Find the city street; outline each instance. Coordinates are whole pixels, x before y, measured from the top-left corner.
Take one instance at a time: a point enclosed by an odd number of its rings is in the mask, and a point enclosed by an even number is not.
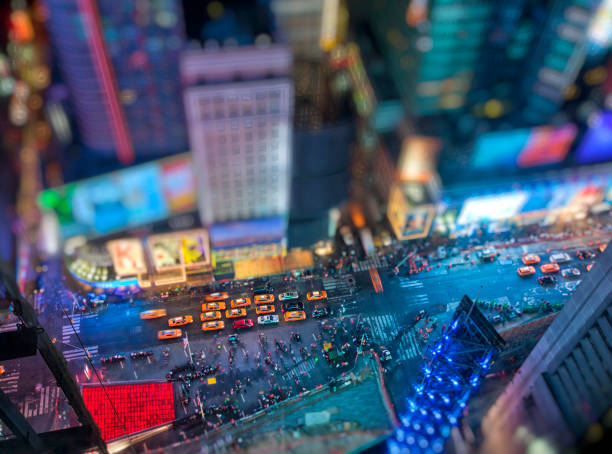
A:
[[[516,273],[524,253],[538,253],[545,264],[551,252],[566,251],[572,260],[561,268],[575,267],[584,273],[589,262],[576,258],[576,249],[588,247],[585,237],[498,249],[499,255],[492,263],[482,263],[473,252],[463,251],[432,264],[431,270],[409,275],[407,266],[395,276],[385,261],[368,259],[356,265],[356,273],[337,276],[298,278],[292,281],[278,276],[271,279],[275,294],[292,290],[298,291],[308,316],[306,321],[289,323],[281,320],[279,326],[255,327],[239,332],[240,342],[234,345],[227,338],[234,331],[226,319],[226,329],[216,333],[202,332],[199,317],[204,296],[180,295],[154,301],[150,299],[107,304],[81,313],[74,304],[74,295],[62,277],[60,264],[52,259],[43,275],[45,292],[36,300],[45,327],[61,349],[71,369],[81,384],[98,382],[80,345],[85,346],[102,380],[109,382],[164,380],[172,369],[186,366],[191,349],[195,368],[182,370],[179,392],[190,397],[178,416],[192,414],[200,402],[206,409],[235,404],[236,416],[248,414],[264,406],[327,382],[339,373],[350,369],[356,350],[351,347],[346,367],[332,368],[322,355],[323,344],[332,340],[334,329],[352,345],[359,326],[363,326],[375,351],[389,350],[391,358],[385,365],[388,377],[387,386],[396,406],[401,410],[406,388],[416,377],[427,339],[435,339],[437,333],[448,321],[463,295],[520,309],[522,316],[503,320],[495,326],[500,330],[540,317],[544,313],[526,313],[529,306],[539,307],[542,300],[562,304],[581,279],[562,278],[559,272],[557,285],[542,287],[537,280],[538,275],[521,278]],[[70,410],[45,367],[33,367],[33,362],[10,361],[5,364],[7,372],[0,380],[0,385],[24,406],[24,414],[38,428],[65,427],[75,422],[69,418]],[[316,302],[306,301],[307,291],[323,289],[328,292],[327,305],[332,310],[328,330],[322,329],[320,321],[310,318]],[[168,328],[167,319],[182,315],[193,315],[194,323],[181,327],[190,340],[187,347],[182,338],[160,341],[156,332]],[[140,320],[141,311],[165,307],[168,316],[153,320]],[[252,296],[248,288],[238,281],[232,284],[229,297]],[[375,291],[369,266],[374,262],[380,266],[378,273],[383,291]],[[215,373],[195,379],[186,376],[206,366],[218,367]],[[103,366],[100,359],[115,354],[125,355],[126,360]],[[153,355],[145,359],[130,359],[129,353],[150,350]],[[607,234],[603,233],[596,238],[590,236],[588,241],[608,241]],[[301,343],[291,342],[292,331],[301,334]],[[248,311],[248,317],[257,320],[253,305]],[[301,346],[308,352],[303,358],[300,352]],[[415,317],[425,312],[418,324]],[[281,314],[279,304],[276,300],[277,313]],[[219,418],[217,425],[228,421]],[[282,341],[280,350],[275,341]]]

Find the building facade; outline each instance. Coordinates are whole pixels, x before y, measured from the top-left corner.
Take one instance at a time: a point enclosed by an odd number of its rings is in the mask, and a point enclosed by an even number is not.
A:
[[[122,163],[130,163],[139,158],[157,157],[186,150],[187,142],[180,92],[181,88],[178,72],[179,55],[184,46],[183,13],[179,2],[175,0],[127,2],[116,2],[112,0],[48,0],[48,28],[64,79],[69,89],[81,143],[90,151],[104,157],[117,156]]]
[[[291,55],[287,46],[276,45],[266,48],[248,47],[212,52],[193,51],[185,54],[181,64],[181,74],[186,87],[184,96],[190,143],[198,177],[198,190],[200,214],[204,225],[249,219],[287,216],[289,211],[293,96],[293,87],[290,77]]]
[[[609,283],[612,272],[612,249],[603,253],[572,296],[536,345],[508,386],[488,411],[482,422],[482,452],[517,453],[536,449],[536,443],[545,444],[557,452],[574,444],[612,408],[612,288]]]

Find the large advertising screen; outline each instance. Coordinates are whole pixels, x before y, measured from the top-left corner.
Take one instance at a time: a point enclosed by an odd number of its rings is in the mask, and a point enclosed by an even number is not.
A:
[[[471,167],[475,169],[512,169],[536,167],[560,163],[565,159],[577,134],[577,127],[573,124],[566,124],[558,127],[548,126],[494,132],[483,134],[476,141],[471,158]]]
[[[51,211],[57,215],[62,236],[66,238],[81,234],[91,236],[102,235],[125,228],[141,225],[163,219],[172,214],[196,209],[196,190],[190,155],[182,154],[177,156],[132,167],[119,171],[45,190],[38,195],[38,202],[41,210]]]
[[[194,230],[186,231],[180,233],[181,248],[185,266],[189,268],[207,266],[211,264],[208,233],[205,229],[198,229]]]
[[[132,276],[148,272],[147,269],[141,240],[136,238],[123,238],[125,239],[113,240],[106,243],[107,248],[111,257],[116,274],[120,277],[127,276]]]
[[[575,155],[575,161],[580,164],[587,164],[612,160],[612,112],[602,112],[597,114],[592,121],[590,127],[577,149]]]
[[[466,199],[457,220],[457,225],[466,225],[489,221],[493,221],[510,218],[519,213],[529,197],[529,193],[522,191],[516,191],[500,194],[475,197]]]
[[[172,234],[151,235],[148,239],[149,250],[156,270],[159,271],[173,269],[182,266],[181,242],[177,234],[171,233]]]

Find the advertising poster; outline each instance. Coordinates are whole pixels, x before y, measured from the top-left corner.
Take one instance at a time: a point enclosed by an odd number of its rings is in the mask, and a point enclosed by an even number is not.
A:
[[[161,163],[162,183],[162,191],[170,211],[174,213],[192,210],[196,209],[196,186],[195,177],[193,171],[193,163],[189,155],[183,155],[181,158],[165,161]]]
[[[179,233],[180,237],[182,252],[184,260],[184,264],[188,267],[193,267],[208,266],[211,264],[208,232],[204,229],[198,229],[181,232]]]
[[[141,240],[134,238],[124,238],[126,239],[113,240],[106,243],[107,248],[111,257],[116,274],[121,277],[126,276],[131,276],[146,273],[147,269]]]
[[[179,267],[182,265],[181,256],[181,243],[179,237],[174,233],[170,234],[154,235],[148,238],[149,251],[150,251],[155,268],[158,271],[171,269]]]

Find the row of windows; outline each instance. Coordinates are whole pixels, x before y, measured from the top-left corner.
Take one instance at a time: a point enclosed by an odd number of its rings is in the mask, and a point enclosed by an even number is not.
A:
[[[213,98],[203,98],[199,100],[200,119],[204,121],[215,119],[235,118],[255,115],[272,114],[278,114],[281,110],[281,95],[279,90],[260,92],[256,93],[254,100],[252,95],[248,94],[240,96],[231,96],[225,97],[221,96],[217,96]]]

